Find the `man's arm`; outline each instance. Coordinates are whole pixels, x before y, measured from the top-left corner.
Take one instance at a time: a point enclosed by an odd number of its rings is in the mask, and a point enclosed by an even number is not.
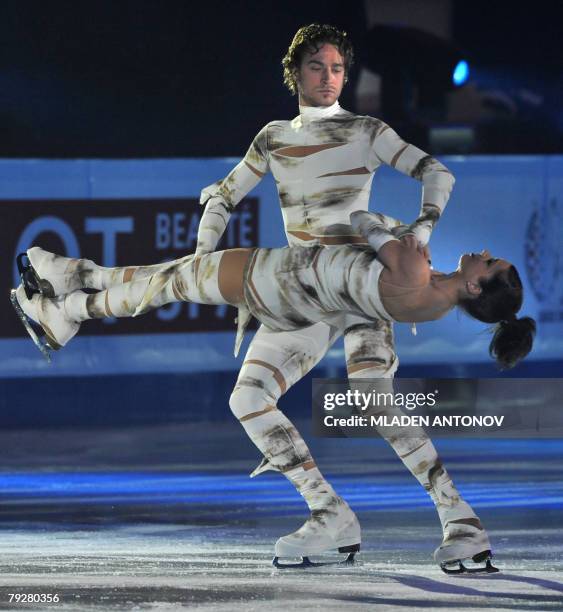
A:
[[[214,251],[224,232],[231,215],[237,205],[256,185],[268,171],[267,142],[267,125],[256,136],[242,161],[224,178],[203,189],[200,198],[200,204],[205,207],[198,229],[196,256]]]
[[[373,130],[371,153],[368,165],[369,170],[376,168],[382,162],[422,182],[422,197],[420,215],[410,227],[422,246],[427,244],[434,226],[439,219],[448,201],[455,179],[448,169],[439,161],[416,147],[403,141],[394,130],[384,123],[372,119],[372,126],[368,128]]]

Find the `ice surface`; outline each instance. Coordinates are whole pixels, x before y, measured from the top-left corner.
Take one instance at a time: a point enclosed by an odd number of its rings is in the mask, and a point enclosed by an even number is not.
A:
[[[281,535],[295,530],[306,517],[306,506],[282,476],[270,472],[250,481],[247,476],[260,458],[236,426],[175,425],[121,430],[5,432],[0,434],[4,470],[0,477],[0,609],[73,610],[289,610],[359,610],[398,611],[418,609],[437,610],[563,610],[563,443],[556,441],[437,441],[443,460],[465,497],[475,506],[490,534],[500,574],[451,577],[442,573],[430,556],[441,537],[434,509],[419,486],[382,442],[367,440],[311,440],[312,453],[339,493],[357,510],[363,529],[362,550],[355,565],[301,570],[275,570],[271,565],[274,541]],[[9,604],[9,593],[58,593],[61,601],[55,604]]]

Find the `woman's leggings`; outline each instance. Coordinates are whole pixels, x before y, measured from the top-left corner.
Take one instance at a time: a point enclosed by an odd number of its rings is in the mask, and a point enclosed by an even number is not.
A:
[[[196,303],[217,305],[230,303],[219,290],[219,265],[224,252],[215,252],[199,256],[191,255],[160,266],[151,266],[135,268],[127,268],[130,280],[109,287],[94,294],[89,294],[79,291],[68,294],[65,300],[65,309],[68,317],[76,321],[109,317],[129,317],[139,315],[172,302],[187,301]]]

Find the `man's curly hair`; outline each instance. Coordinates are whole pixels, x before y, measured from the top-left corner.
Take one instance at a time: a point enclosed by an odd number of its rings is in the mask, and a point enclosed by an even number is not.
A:
[[[353,63],[354,54],[352,45],[346,33],[330,25],[313,23],[298,30],[282,62],[284,73],[284,83],[294,96],[297,92],[297,77],[305,52],[316,53],[324,43],[328,43],[335,46],[344,59],[345,77],[347,83],[349,71]]]

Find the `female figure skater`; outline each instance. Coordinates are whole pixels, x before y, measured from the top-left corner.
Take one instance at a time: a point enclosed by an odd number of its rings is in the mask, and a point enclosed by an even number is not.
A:
[[[196,256],[192,255],[164,264],[149,266],[105,269],[86,259],[71,259],[51,254],[37,247],[30,249],[28,255],[36,282],[30,285],[41,289],[28,299],[23,285],[13,292],[13,299],[27,317],[42,327],[51,349],[60,349],[75,335],[83,321],[96,318],[136,316],[172,302],[183,301],[214,305],[229,304],[248,311],[272,330],[299,329],[321,320],[328,321],[338,313],[349,312],[366,318],[403,322],[423,322],[439,319],[456,306],[481,322],[497,323],[489,350],[502,368],[511,368],[531,350],[536,323],[529,317],[519,319],[515,316],[523,303],[522,284],[516,268],[506,260],[492,258],[488,251],[461,255],[457,270],[450,273],[438,272],[430,268],[425,249],[421,248],[414,235],[406,233],[400,240],[389,230],[389,217],[359,210],[350,216],[355,230],[367,239],[371,248],[348,245],[333,247],[238,248]],[[81,288],[99,289],[97,294],[85,294]]]
[[[351,214],[351,223],[355,231],[367,239],[369,246],[295,247],[276,249],[236,249],[197,256],[191,255],[175,261],[146,267],[102,268],[88,260],[63,258],[34,247],[27,252],[31,267],[25,275],[29,282],[12,291],[12,302],[30,333],[34,335],[27,319],[41,325],[50,348],[59,349],[75,335],[83,321],[94,318],[136,316],[171,302],[186,301],[207,304],[230,304],[239,307],[238,345],[248,312],[273,330],[295,330],[348,312],[372,321],[381,319],[403,322],[421,322],[439,319],[457,305],[478,320],[496,324],[489,351],[503,369],[512,367],[531,350],[536,323],[529,317],[518,319],[516,315],[522,304],[522,284],[515,267],[505,260],[492,258],[487,251],[461,255],[457,269],[450,273],[437,272],[430,268],[426,252],[411,233],[397,239],[389,229],[394,223],[384,215],[359,211]],[[439,460],[428,471],[425,486],[435,503],[444,529],[444,540],[433,556],[443,568],[467,558],[486,563],[491,572],[489,539],[479,520],[461,498]],[[305,523],[321,551],[327,548],[327,537],[342,553],[359,550],[360,534],[356,516],[340,498],[336,497],[335,507],[318,509],[315,521]],[[276,555],[299,553],[299,541],[306,535],[299,530],[276,543]],[[300,449],[285,449],[278,458],[267,457],[273,469],[283,472],[291,468]],[[301,491],[304,498],[322,494],[304,476]],[[99,293],[85,294],[81,288],[98,289]]]

